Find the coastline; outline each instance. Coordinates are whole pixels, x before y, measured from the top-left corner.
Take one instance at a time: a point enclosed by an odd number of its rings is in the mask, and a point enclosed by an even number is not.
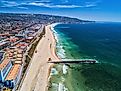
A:
[[[54,23],[50,25],[48,25],[48,26],[52,34],[54,40],[55,42],[54,51],[53,55],[54,53],[55,55],[58,59],[60,59],[62,58],[57,55],[57,50],[56,52],[58,40],[57,33],[54,29],[54,27],[58,25],[58,24],[62,24],[60,23]]]
[[[48,25],[45,27],[49,29],[46,29],[47,32],[47,30],[51,32],[52,39],[54,40],[54,46],[51,48],[53,48],[52,51],[53,52],[52,55],[53,53],[56,58],[56,60],[60,60],[61,59],[57,54],[56,50],[57,42],[58,40],[56,35],[54,34],[57,33],[54,29],[54,27],[58,25],[59,24],[61,23],[54,23],[52,24]],[[51,69],[56,65],[54,64],[50,64],[50,67],[48,69],[48,80],[46,90],[49,91],[49,85],[51,84],[49,84],[51,76]],[[54,58],[54,60],[55,60],[55,59]]]
[[[30,66],[25,78],[25,79],[20,90],[21,91],[25,91],[23,90],[30,91],[46,91],[48,88],[48,79],[50,75],[50,71],[54,64],[49,64],[47,63],[49,58],[51,58],[53,60],[59,60],[58,56],[56,54],[56,40],[54,36],[53,31],[51,29],[52,26],[51,25],[47,25],[46,27],[45,25],[46,32],[42,39],[39,42],[35,50],[38,50],[36,51],[38,52],[33,54],[33,58],[32,58]],[[52,47],[49,46],[51,45]]]
[[[46,26],[49,27],[49,31],[51,32],[53,40],[54,40],[54,44],[53,49],[54,47],[53,52],[54,56],[58,59],[62,59],[57,55],[56,48],[58,40],[57,34],[56,36],[57,33],[54,29],[54,27],[58,25],[59,24],[61,23],[53,23],[53,24]],[[56,34],[55,34],[55,33],[56,33]]]
[[[58,66],[56,64],[52,64],[50,68],[49,67],[48,85],[47,91],[56,91],[54,90],[62,91],[66,91],[67,90],[68,91],[68,89],[65,85],[63,81],[58,83],[54,83],[51,81],[56,81],[56,78],[53,78],[53,75],[59,75]],[[60,41],[59,38],[60,35],[58,34],[54,28],[56,26],[61,23],[55,23],[50,25],[49,26],[51,31],[53,35],[56,45],[55,44],[56,47],[54,47],[54,53],[56,56],[57,58],[58,56],[59,61],[65,57],[65,55],[63,54],[65,50],[63,48],[61,44],[60,48],[62,49],[58,50],[57,46],[58,47],[60,45],[59,42]],[[61,70],[63,75],[66,75],[68,73],[67,69],[68,71],[68,67],[65,65],[61,65],[62,70],[61,68]],[[63,55],[60,55],[61,54]]]

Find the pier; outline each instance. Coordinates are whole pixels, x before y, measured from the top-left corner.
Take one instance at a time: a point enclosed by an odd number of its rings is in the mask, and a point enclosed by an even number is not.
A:
[[[93,64],[98,63],[98,61],[94,59],[65,59],[60,61],[56,60],[52,60],[48,61],[48,63],[61,64],[68,64],[66,63],[73,64]]]

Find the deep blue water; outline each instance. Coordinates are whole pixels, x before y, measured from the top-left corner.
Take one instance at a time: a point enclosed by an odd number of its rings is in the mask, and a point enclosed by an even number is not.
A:
[[[117,66],[121,66],[121,23],[92,23],[88,24],[62,24],[58,25],[55,27],[56,31],[62,32],[64,34],[69,38],[71,39],[71,41],[79,47],[79,51],[81,55],[82,54],[89,56],[90,58],[94,58],[100,61],[101,62],[106,62],[117,65]]]

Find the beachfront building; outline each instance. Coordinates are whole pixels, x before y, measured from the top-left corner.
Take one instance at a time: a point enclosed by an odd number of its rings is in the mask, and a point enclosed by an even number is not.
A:
[[[5,58],[4,61],[3,59],[0,65],[0,82],[5,82],[5,79],[7,75],[12,67],[12,64],[10,59],[9,58]]]
[[[12,89],[17,86],[18,82],[19,83],[22,71],[22,68],[20,64],[14,64],[10,71],[5,80],[5,86]]]

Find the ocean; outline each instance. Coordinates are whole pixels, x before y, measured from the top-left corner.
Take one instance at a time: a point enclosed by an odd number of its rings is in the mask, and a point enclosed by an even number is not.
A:
[[[66,64],[68,65],[60,64],[56,64],[51,70],[51,74],[50,81],[49,85],[50,85],[49,91],[121,91],[121,23],[105,22],[101,22],[103,23],[95,23],[75,24],[59,24],[55,26],[53,31],[57,42],[56,52],[58,56],[59,57],[63,59],[89,59],[87,58],[96,59],[99,63],[97,64]]]

